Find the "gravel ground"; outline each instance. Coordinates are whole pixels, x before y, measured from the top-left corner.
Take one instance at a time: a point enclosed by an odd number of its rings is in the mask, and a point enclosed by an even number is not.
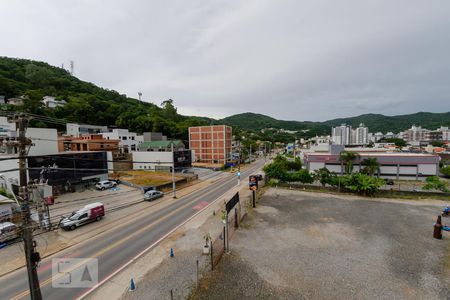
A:
[[[433,223],[444,203],[412,201],[408,203],[362,199],[354,197],[271,189],[263,196],[255,213],[248,218],[243,229],[237,231],[230,243],[232,255],[225,255],[218,269],[203,279],[193,299],[450,299],[450,235],[443,233],[448,239],[436,240],[432,238]]]
[[[222,224],[217,217],[210,217],[208,221],[199,228],[192,228],[186,231],[181,235],[171,237],[167,244],[171,244],[174,250],[174,257],[169,259],[170,248],[164,245],[165,258],[163,262],[159,264],[142,278],[139,282],[135,291],[126,293],[122,296],[121,300],[134,299],[140,299],[144,300],[153,299],[171,299],[170,292],[172,289],[173,299],[186,299],[195,287],[197,282],[196,261],[199,260],[199,277],[201,278],[202,274],[207,274],[211,268],[209,255],[201,255],[201,246],[204,242],[203,237],[204,233],[210,232],[212,236],[216,236],[221,230]]]

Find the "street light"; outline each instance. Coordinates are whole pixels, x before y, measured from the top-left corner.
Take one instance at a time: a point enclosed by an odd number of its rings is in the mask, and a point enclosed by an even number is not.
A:
[[[176,199],[176,191],[175,174],[175,159],[174,148],[174,144],[172,140],[171,144],[172,156],[173,161],[172,168],[172,182],[173,194],[173,198]]]

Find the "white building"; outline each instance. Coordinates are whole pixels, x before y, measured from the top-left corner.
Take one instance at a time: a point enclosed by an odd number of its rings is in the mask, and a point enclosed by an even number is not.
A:
[[[361,152],[360,151],[358,156],[353,163],[353,172],[360,172],[364,168],[363,161],[368,158],[376,158],[380,166],[376,174],[383,178],[410,179],[414,180],[423,179],[429,176],[437,176],[439,168],[439,156],[430,154],[400,153]],[[331,172],[343,175],[345,167],[340,158],[339,153],[305,153],[305,164],[310,173],[325,167]]]
[[[334,127],[332,129],[332,142],[333,144],[342,145],[347,145],[351,144],[351,141],[352,127],[348,125],[344,124],[340,125],[342,126]]]
[[[128,129],[114,129],[109,132],[105,132],[101,133],[104,138],[114,140],[120,140],[119,144],[120,152],[123,153],[129,153],[133,151],[137,151],[139,146],[144,140],[144,136],[133,132],[129,132]]]
[[[23,105],[23,96],[19,97],[13,98],[9,98],[7,101],[7,104],[16,106],[20,106]]]
[[[41,128],[28,128],[26,131],[26,136],[31,140],[32,144],[28,153],[29,156],[58,154],[57,129]],[[1,144],[0,145],[0,158],[4,158],[7,160],[0,160],[0,169],[6,180],[6,184],[10,187],[11,184],[18,184],[19,180],[18,159],[14,159],[18,156],[18,149],[17,140],[11,138],[7,140],[0,137]],[[16,131],[11,131],[9,135],[17,135]],[[3,121],[0,117],[0,123]]]
[[[404,131],[403,134],[403,138],[405,141],[412,142],[418,142],[422,141],[427,140],[427,137],[429,130],[425,129],[420,126],[416,126],[414,125],[409,129]]]
[[[364,126],[364,125],[362,122],[357,129],[356,127],[355,134],[355,139],[353,142],[353,144],[361,145],[365,145],[369,143],[369,132],[368,127]]]
[[[437,131],[441,131],[442,133],[442,140],[445,141],[450,141],[450,131],[448,127],[442,127],[444,126],[440,127]]]
[[[133,168],[135,170],[167,171],[171,171],[172,167],[175,166],[175,170],[179,170],[183,168],[187,168],[191,167],[192,159],[195,158],[194,152],[191,150],[183,150],[174,152],[168,151],[164,151],[160,152],[156,151],[142,151],[132,152]]]
[[[66,131],[67,135],[75,137],[79,137],[84,134],[96,134],[106,132],[108,132],[108,127],[106,126],[99,126],[83,124],[71,123],[67,123],[66,126]]]
[[[59,107],[63,107],[63,106],[68,103],[64,100],[56,100],[56,98],[51,96],[44,96],[42,102],[43,103],[45,107],[53,109],[54,108]]]

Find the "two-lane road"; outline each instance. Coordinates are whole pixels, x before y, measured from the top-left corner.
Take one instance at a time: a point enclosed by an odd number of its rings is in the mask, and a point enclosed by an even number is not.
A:
[[[51,258],[64,258],[68,257],[85,258],[97,258],[99,263],[99,282],[106,280],[129,263],[135,257],[151,246],[156,244],[165,236],[198,212],[199,204],[212,203],[234,187],[237,182],[235,173],[201,190],[192,193],[170,203],[153,212],[133,220],[119,221],[120,222],[127,222],[126,226],[122,225],[70,248],[42,261],[38,272],[41,285],[41,289],[44,299],[74,299],[86,294],[91,289],[73,288],[52,288],[51,267]],[[27,277],[25,268],[17,271],[0,278],[0,299],[29,299],[29,294]],[[264,165],[264,161],[257,161],[247,170],[242,172],[242,180],[257,171]],[[96,226],[92,224],[86,226]]]

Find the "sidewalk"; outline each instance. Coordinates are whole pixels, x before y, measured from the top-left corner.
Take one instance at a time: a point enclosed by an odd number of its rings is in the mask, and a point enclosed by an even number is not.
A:
[[[116,226],[125,226],[127,222],[135,218],[158,210],[173,202],[180,199],[172,199],[171,194],[152,202],[141,202],[119,210],[108,213],[101,222],[96,222],[80,227],[73,231],[67,231],[59,230],[50,232],[46,232],[35,236],[37,243],[37,248],[43,259],[69,247],[93,237],[106,233],[110,230],[115,230]],[[0,261],[2,262],[0,270],[0,276],[4,275],[25,266],[25,262],[22,242],[18,242],[0,250]],[[196,183],[185,187],[177,191],[177,196],[180,198],[199,189],[202,189],[229,174],[224,174],[211,179]],[[130,197],[130,191],[126,191],[121,194],[118,191],[118,197],[126,202],[136,202],[143,199],[142,193],[133,191]],[[80,194],[76,197],[78,193],[71,193],[66,196],[63,202],[79,199]],[[118,225],[115,220],[126,218],[123,222]],[[95,196],[95,191],[91,194]]]
[[[204,210],[176,230],[158,245],[108,281],[87,297],[88,299],[170,299],[171,289],[174,299],[185,299],[196,285],[196,261],[199,260],[199,278],[211,269],[209,255],[202,255],[202,249],[205,235],[209,233],[214,241],[221,233],[224,225],[221,219],[221,211],[224,207],[224,201],[228,201],[239,190],[243,210],[247,209],[247,204],[251,198],[251,193],[248,189],[247,182],[241,182],[241,186],[237,186],[221,197]],[[133,293],[128,291],[131,278],[135,281],[137,288]],[[170,248],[174,248],[174,258],[169,258]],[[229,241],[232,249],[232,240]]]

